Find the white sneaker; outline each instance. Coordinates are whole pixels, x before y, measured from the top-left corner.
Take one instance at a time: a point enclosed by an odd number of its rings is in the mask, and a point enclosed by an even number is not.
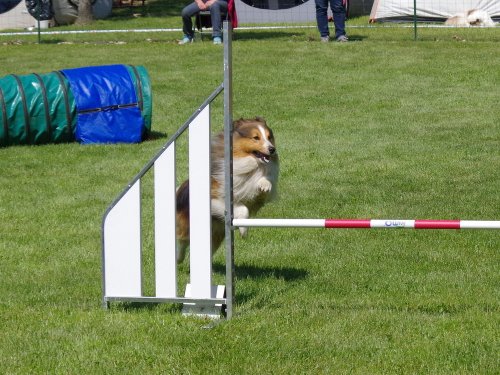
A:
[[[188,36],[189,35],[184,35],[183,39],[178,42],[179,45],[181,45],[193,43],[193,38]]]

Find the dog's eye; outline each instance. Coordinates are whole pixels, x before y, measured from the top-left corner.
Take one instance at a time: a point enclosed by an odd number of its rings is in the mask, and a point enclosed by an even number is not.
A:
[[[254,136],[253,139],[258,141],[259,139],[260,141],[260,137],[258,136]]]

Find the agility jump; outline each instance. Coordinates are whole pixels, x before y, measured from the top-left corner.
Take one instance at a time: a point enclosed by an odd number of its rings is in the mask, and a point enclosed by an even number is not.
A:
[[[219,318],[224,310],[227,320],[233,316],[234,288],[234,243],[233,230],[238,227],[272,227],[368,229],[373,228],[402,229],[434,229],[447,230],[470,229],[500,229],[500,221],[440,220],[362,219],[234,219],[232,194],[225,194],[225,217],[226,285],[212,285],[210,181],[210,104],[223,90],[224,94],[224,110],[225,192],[232,192],[232,111],[231,32],[228,22],[224,22],[224,81],[138,174],[108,208],[103,218],[102,229],[102,260],[103,306],[107,308],[110,302],[182,303],[186,314]],[[175,147],[177,138],[187,130],[189,134],[189,179],[192,183],[190,206],[190,282],[186,285],[184,297],[178,295],[176,255],[175,211],[176,203]],[[155,296],[144,296],[142,288],[141,179],[146,173],[154,168],[154,242],[155,264]]]

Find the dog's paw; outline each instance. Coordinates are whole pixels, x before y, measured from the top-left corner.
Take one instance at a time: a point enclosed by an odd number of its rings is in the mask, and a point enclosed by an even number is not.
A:
[[[244,205],[238,205],[234,207],[234,218],[237,219],[245,219],[249,218],[249,209]],[[237,228],[239,229],[240,235],[244,238],[247,236],[248,228],[242,227]]]
[[[248,233],[248,228],[246,227],[239,227],[239,231],[242,238],[246,238]]]
[[[258,187],[261,192],[266,192],[264,193],[270,192],[272,188],[272,184],[269,180],[265,178],[261,178],[258,182]]]

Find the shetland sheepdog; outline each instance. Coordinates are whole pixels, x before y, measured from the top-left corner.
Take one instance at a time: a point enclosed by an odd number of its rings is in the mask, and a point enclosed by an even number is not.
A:
[[[495,27],[495,23],[486,11],[474,9],[470,9],[464,13],[460,13],[453,16],[449,18],[445,21],[445,25],[451,26],[466,27],[474,26],[489,27]]]
[[[279,160],[273,133],[263,118],[256,117],[252,119],[240,119],[233,122],[233,216],[237,219],[248,218],[258,212],[264,204],[276,198],[279,169]],[[212,226],[212,255],[217,250],[225,237],[224,214],[225,210],[224,171],[224,136],[222,132],[212,137],[211,148],[211,204]],[[189,179],[177,189],[176,216],[177,226],[176,230],[177,240],[177,262],[181,263],[185,259],[186,250],[189,245]],[[242,237],[246,237],[248,228],[238,228]]]

